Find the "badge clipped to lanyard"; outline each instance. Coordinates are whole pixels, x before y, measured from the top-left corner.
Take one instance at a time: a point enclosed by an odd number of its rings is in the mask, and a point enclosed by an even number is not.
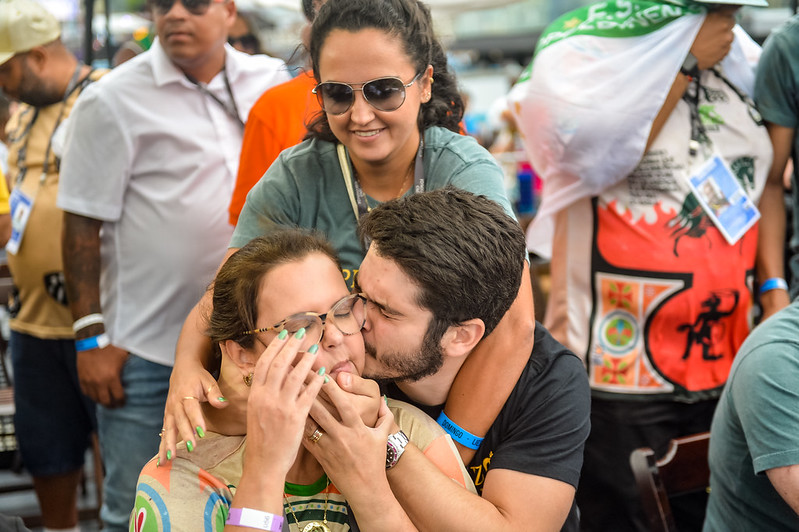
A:
[[[12,230],[11,236],[6,245],[6,251],[14,255],[18,252],[33,205],[33,199],[22,192],[16,187],[12,192],[9,198],[11,212]]]
[[[7,252],[16,255],[19,250],[34,203],[35,195],[31,196],[21,191],[21,186],[27,171],[27,151],[30,131],[40,115],[37,107],[33,116],[22,135],[26,137],[25,145],[19,151],[17,161],[18,172],[13,189],[9,198],[10,210],[12,225],[12,234],[5,248]],[[53,140],[64,117],[67,102],[73,92],[86,85],[90,80],[90,76],[93,70],[80,82],[79,81],[82,65],[78,64],[75,69],[61,102],[60,109],[48,141],[44,155],[41,175],[38,182],[37,192],[45,184],[50,167],[50,157],[53,147]]]
[[[687,181],[695,197],[707,215],[731,246],[736,243],[760,218],[760,213],[721,155],[714,149],[700,118],[698,110],[699,89],[697,80],[695,93],[691,94],[686,93],[685,98],[691,110],[691,140],[689,146],[691,164],[687,177]]]

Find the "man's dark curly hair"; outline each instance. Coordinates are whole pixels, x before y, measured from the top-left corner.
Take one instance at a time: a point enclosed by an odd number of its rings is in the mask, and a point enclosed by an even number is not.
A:
[[[418,306],[431,310],[434,318],[429,330],[441,335],[451,326],[477,317],[485,323],[485,336],[492,331],[517,297],[526,257],[526,246],[523,232],[518,222],[506,214],[502,206],[487,198],[449,186],[443,189],[411,195],[384,203],[362,218],[359,227],[360,237],[371,240],[371,249],[376,255],[393,261],[419,288]]]

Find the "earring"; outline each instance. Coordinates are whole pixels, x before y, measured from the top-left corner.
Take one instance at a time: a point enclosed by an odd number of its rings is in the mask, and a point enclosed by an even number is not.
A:
[[[431,76],[429,79],[431,84],[434,83],[434,78]]]
[[[246,386],[250,387],[252,384],[253,374],[252,372],[245,376],[243,376],[243,380]]]

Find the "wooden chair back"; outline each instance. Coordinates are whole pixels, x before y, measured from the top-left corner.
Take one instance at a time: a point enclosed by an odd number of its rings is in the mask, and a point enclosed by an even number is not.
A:
[[[631,453],[630,461],[643,507],[650,529],[654,532],[678,532],[669,499],[674,496],[708,490],[710,473],[708,462],[709,432],[704,432],[671,440],[668,451],[661,460],[656,460],[653,450],[649,448],[636,449]]]

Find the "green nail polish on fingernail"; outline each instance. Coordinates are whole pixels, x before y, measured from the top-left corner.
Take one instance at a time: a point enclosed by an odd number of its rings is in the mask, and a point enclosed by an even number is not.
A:
[[[330,380],[329,376],[325,376],[324,378],[324,382],[325,384],[329,382]]]
[[[321,367],[318,371],[318,375],[323,376],[325,373],[326,369],[325,367]]]
[[[171,450],[168,450],[166,454],[167,460],[171,460],[172,456],[172,454]]]
[[[284,340],[288,335],[288,331],[284,329],[284,330],[281,331],[278,336],[279,339]]]
[[[191,441],[187,441],[186,444],[186,446],[189,452],[191,452],[193,451],[194,447]]]
[[[300,328],[295,334],[295,338],[297,339],[301,339],[305,336],[306,330],[305,328]]]
[[[311,354],[315,354],[317,353],[319,348],[318,344],[314,344],[306,351]]]
[[[224,397],[221,396],[216,399],[220,402],[227,402],[227,399]]]
[[[202,427],[198,426],[196,427],[196,431],[197,435],[201,438],[203,438],[205,437],[205,433]]]
[[[157,467],[160,467],[160,458],[158,458],[156,464]]]
[[[385,395],[383,395],[383,399],[386,404],[387,406],[388,404],[387,396]]]

